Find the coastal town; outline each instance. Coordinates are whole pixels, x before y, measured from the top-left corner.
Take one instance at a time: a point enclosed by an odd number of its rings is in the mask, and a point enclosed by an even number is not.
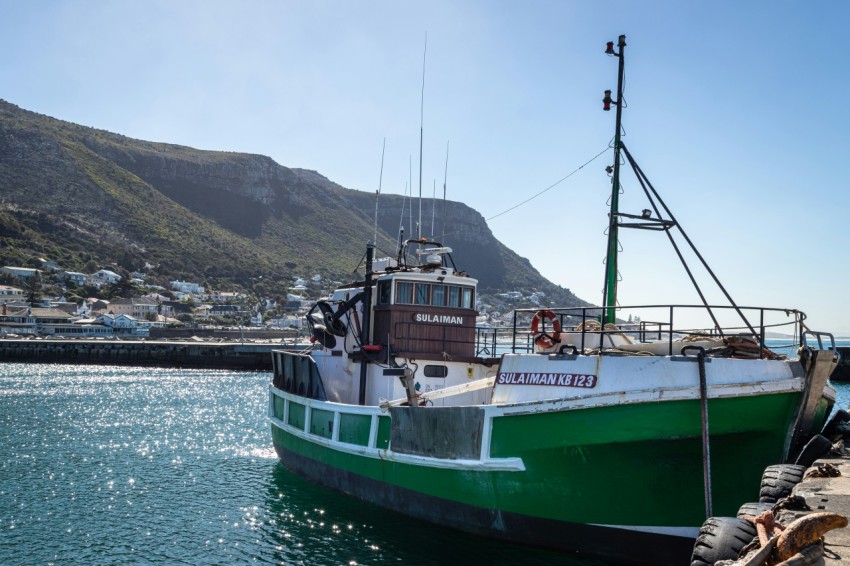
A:
[[[90,274],[63,270],[52,261],[41,259],[41,268],[6,266],[0,268],[0,337],[28,337],[37,336],[57,338],[92,337],[145,338],[160,329],[243,326],[256,328],[299,329],[308,306],[307,298],[296,291],[307,291],[306,281],[298,279],[293,286],[294,293],[288,294],[285,305],[265,298],[249,304],[249,296],[242,292],[209,290],[197,283],[178,280],[169,281],[168,287],[145,282],[145,273],[135,272],[123,275],[108,269],[100,269]]]
[[[338,287],[339,281],[328,281],[317,275],[294,278],[285,298],[266,298],[239,291],[210,290],[199,283],[176,279],[168,282],[168,287],[147,282],[146,273],[101,268],[89,273],[63,270],[56,262],[38,257],[38,267],[3,266],[0,270],[0,338],[106,338],[139,339],[164,336],[188,330],[200,333],[214,329],[241,333],[263,330],[278,331],[287,335],[297,335],[306,326],[305,317],[315,300],[328,294],[327,288]],[[546,306],[545,292],[532,290],[528,292],[512,291],[476,297],[477,327],[498,328],[509,323],[513,316],[513,309]]]

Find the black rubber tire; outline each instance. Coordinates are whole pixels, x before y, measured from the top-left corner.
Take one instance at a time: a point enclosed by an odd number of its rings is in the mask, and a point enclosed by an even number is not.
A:
[[[763,512],[772,509],[774,504],[766,502],[750,502],[742,505],[739,509],[736,515],[739,520],[744,515],[758,516]]]
[[[703,524],[696,540],[691,560],[691,566],[702,566],[711,565],[720,560],[734,560],[738,558],[741,549],[752,541],[757,535],[755,527],[748,522],[737,518],[725,517],[710,517]]]
[[[801,465],[807,467],[811,466],[818,459],[827,454],[832,446],[832,442],[823,435],[818,434],[813,436],[803,448],[795,461],[795,465]]]
[[[844,410],[839,409],[829,420],[824,427],[821,434],[832,441],[835,441],[842,437],[846,431],[850,428],[850,413]]]
[[[806,468],[805,466],[792,464],[781,464],[770,466],[766,469],[762,477],[759,496],[759,502],[775,503],[778,500],[791,494],[793,487],[801,481]]]

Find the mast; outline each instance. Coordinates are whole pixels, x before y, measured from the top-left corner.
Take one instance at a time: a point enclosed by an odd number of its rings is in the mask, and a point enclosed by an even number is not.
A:
[[[365,277],[362,304],[361,338],[362,344],[361,348],[363,355],[360,360],[359,387],[359,405],[365,405],[368,365],[369,361],[367,353],[369,351],[371,328],[372,292],[373,276],[373,261],[374,257],[375,243],[370,241],[367,244],[365,271]]]
[[[619,213],[618,204],[620,187],[619,178],[621,143],[621,126],[623,94],[625,35],[620,35],[618,41],[619,52],[614,51],[613,42],[607,42],[606,54],[615,56],[619,59],[618,74],[617,99],[611,100],[611,90],[606,90],[603,100],[603,109],[609,112],[612,102],[616,107],[615,133],[613,142],[614,152],[614,158],[607,247],[605,284],[603,294],[603,304],[605,308],[603,312],[602,324],[615,323],[616,317],[618,264],[617,259],[619,241],[618,236]]]

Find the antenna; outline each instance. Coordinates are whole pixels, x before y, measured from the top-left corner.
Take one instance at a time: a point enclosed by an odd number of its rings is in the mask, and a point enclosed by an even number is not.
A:
[[[405,183],[404,194],[402,201],[402,205],[401,210],[399,226],[399,235],[397,239],[397,247],[400,247],[401,243],[402,234],[404,230],[403,222],[405,206],[405,203],[407,199],[407,195],[408,187],[407,183]]]
[[[427,50],[427,33],[426,31],[423,55],[422,81],[420,112],[420,144],[419,167],[419,217],[417,227],[417,238],[421,238],[422,206],[422,172],[423,150],[424,99],[425,79],[425,66]]]
[[[412,218],[412,159],[412,155],[409,155],[409,192],[408,201],[409,205],[408,210],[409,222],[408,226],[411,230],[411,234],[413,234],[412,230],[414,225]]]
[[[377,242],[378,219],[379,201],[379,197],[381,192],[382,182],[382,177],[384,162],[386,140],[385,136],[383,139],[382,154],[378,188],[376,192],[375,214],[374,219],[374,235],[373,242]]]
[[[443,229],[440,241],[444,244],[445,230],[445,226],[446,218],[445,214],[446,200],[446,192],[447,172],[448,164],[449,146],[449,142],[447,139],[447,144],[446,159],[444,176],[443,191],[443,201],[441,206],[441,210],[442,226]]]
[[[432,239],[436,236],[435,221],[436,192],[436,179],[433,180],[432,201],[432,213],[431,234]]]

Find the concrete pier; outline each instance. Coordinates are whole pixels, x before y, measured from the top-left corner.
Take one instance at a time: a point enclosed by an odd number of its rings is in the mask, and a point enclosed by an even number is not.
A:
[[[228,342],[180,341],[91,339],[58,340],[44,339],[0,339],[0,362],[88,363],[92,364],[224,369],[256,370],[271,371],[271,350],[276,349],[292,349],[298,347],[280,342],[257,343],[253,342]]]
[[[816,477],[806,478],[794,487],[792,494],[803,497],[811,510],[807,511],[783,510],[776,516],[780,523],[787,525],[797,518],[809,513],[826,511],[850,517],[850,449],[843,447],[840,454],[831,454],[816,461],[812,467],[827,463],[837,468],[841,475],[836,477]],[[850,565],[850,527],[830,530],[824,536],[825,546],[824,558],[815,564],[836,565]],[[850,438],[845,438],[844,443],[850,442]]]

